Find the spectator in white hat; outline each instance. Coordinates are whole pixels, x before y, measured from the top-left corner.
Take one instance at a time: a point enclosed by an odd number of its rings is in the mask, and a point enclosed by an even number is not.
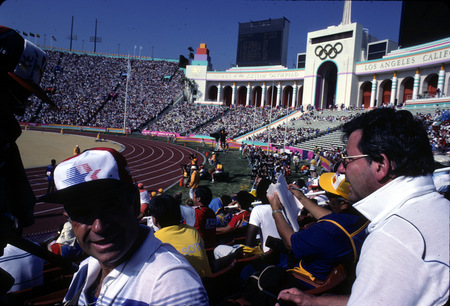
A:
[[[78,271],[75,275],[64,301],[84,305],[93,303],[102,304],[128,304],[175,305],[185,304],[208,305],[208,298],[199,276],[185,258],[170,245],[164,244],[154,236],[153,232],[149,227],[139,224],[137,217],[140,210],[140,199],[138,189],[133,183],[124,157],[115,150],[107,148],[96,148],[87,150],[60,163],[56,168],[54,174],[57,191],[48,194],[41,198],[43,201],[63,204],[72,224],[74,233],[83,251],[91,256],[82,262]]]

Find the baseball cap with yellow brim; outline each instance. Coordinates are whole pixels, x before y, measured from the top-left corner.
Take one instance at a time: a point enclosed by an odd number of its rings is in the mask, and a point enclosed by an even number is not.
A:
[[[95,148],[84,151],[80,154],[67,159],[58,164],[54,171],[54,176],[55,186],[57,190],[42,196],[39,200],[45,202],[62,204],[66,206],[79,205],[83,205],[83,200],[105,196],[109,196],[122,188],[127,186],[136,188],[132,181],[132,178],[125,159],[118,151],[110,148]]]
[[[349,196],[349,183],[345,179],[345,175],[338,173],[328,172],[320,175],[319,180],[319,184],[321,188],[327,192],[340,196],[348,200]]]

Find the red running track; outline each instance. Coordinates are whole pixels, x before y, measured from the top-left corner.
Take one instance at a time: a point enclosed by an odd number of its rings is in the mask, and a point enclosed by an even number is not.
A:
[[[204,156],[195,150],[182,146],[163,142],[131,137],[108,135],[103,135],[104,139],[120,143],[125,149],[121,152],[127,160],[130,171],[135,182],[142,182],[147,190],[152,191],[162,187],[165,190],[174,184],[178,183],[182,175],[181,165],[189,163],[189,156],[194,153],[198,155],[198,164],[203,164],[205,160]],[[24,236],[30,240],[40,242],[54,235],[66,220],[62,215],[63,210],[61,205],[56,204],[37,202],[35,208],[35,224],[24,229]],[[46,166],[36,168],[26,169],[26,173],[36,197],[40,197],[46,193],[48,184],[46,176],[44,175]],[[100,142],[98,146],[102,146]]]

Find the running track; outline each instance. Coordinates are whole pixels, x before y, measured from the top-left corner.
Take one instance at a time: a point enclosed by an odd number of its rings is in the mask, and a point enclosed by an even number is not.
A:
[[[198,152],[187,147],[163,142],[131,137],[108,135],[103,135],[102,138],[119,143],[125,148],[122,153],[126,159],[134,181],[143,183],[145,188],[150,191],[156,190],[161,187],[165,190],[174,184],[179,182],[182,175],[181,165],[186,164],[190,161],[189,156],[195,152],[198,156],[198,164],[203,164],[205,160],[204,156]],[[62,215],[63,211],[61,205],[56,204],[37,202],[35,208],[35,224],[24,229],[24,235],[29,239],[35,241],[42,241],[54,235],[66,220]],[[47,177],[44,175],[46,166],[36,168],[26,169],[26,173],[36,197],[39,197],[45,194],[47,190]],[[102,146],[100,142],[98,146]]]

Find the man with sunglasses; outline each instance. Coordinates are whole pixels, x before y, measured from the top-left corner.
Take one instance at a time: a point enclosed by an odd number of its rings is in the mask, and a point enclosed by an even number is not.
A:
[[[344,135],[347,140],[347,153],[338,169],[350,184],[349,200],[354,203],[353,206],[371,221],[368,227],[368,236],[363,245],[356,271],[356,277],[350,296],[312,296],[295,289],[290,289],[280,292],[279,299],[292,301],[298,305],[320,305],[324,304],[341,305],[443,305],[448,301],[449,293],[449,201],[437,192],[433,182],[434,160],[430,144],[422,122],[415,119],[410,112],[391,109],[376,109],[362,114],[343,126]]]

